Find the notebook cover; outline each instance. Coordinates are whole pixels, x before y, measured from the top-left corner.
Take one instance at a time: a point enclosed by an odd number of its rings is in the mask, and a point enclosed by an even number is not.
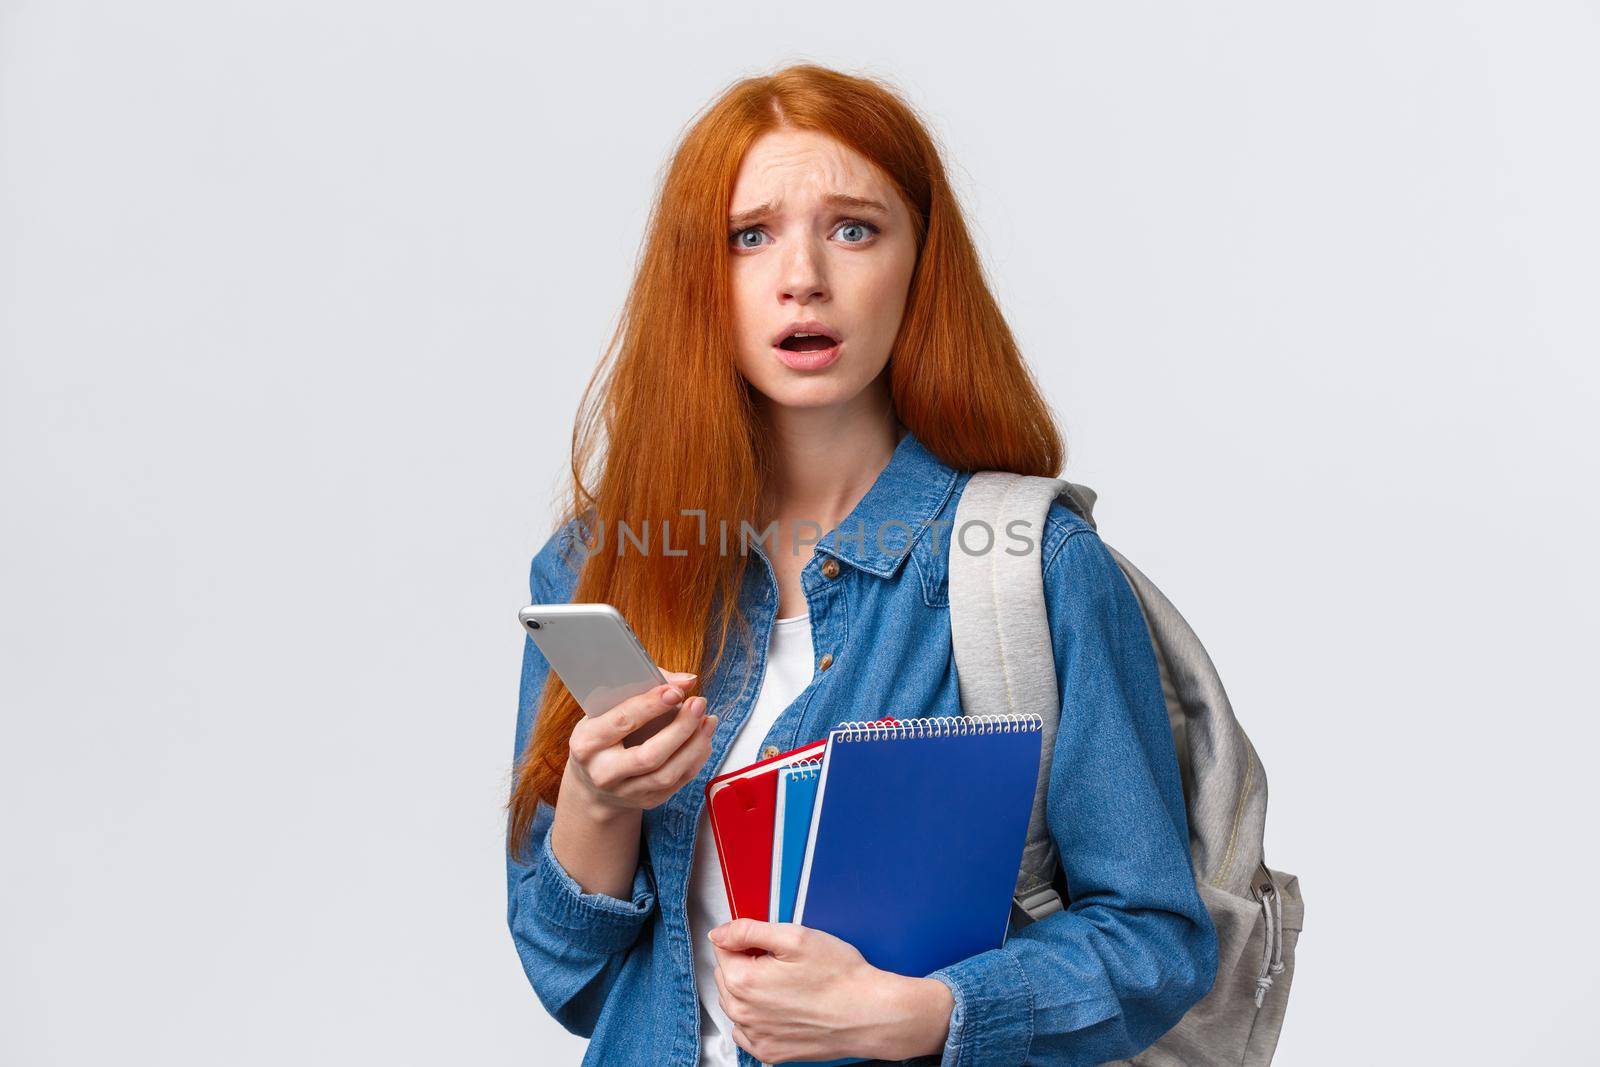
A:
[[[773,820],[776,802],[776,773],[780,768],[825,751],[826,738],[712,777],[704,788],[709,824],[716,848],[731,917],[768,921],[772,862]],[[886,717],[877,722],[890,725],[896,720]],[[761,950],[748,950],[749,954],[759,955]]]
[[[713,778],[706,786],[709,825],[714,839],[731,918],[749,918],[768,921],[777,770],[808,755],[819,755],[826,744],[825,739]]]
[[[769,910],[773,922],[792,922],[819,777],[820,759],[808,759],[779,771],[774,829],[772,883]]]
[[[940,968],[1004,944],[1039,771],[1041,736],[1036,717],[1026,728],[983,732],[981,718],[964,719],[966,726],[942,726],[939,720],[914,720],[906,725],[927,736],[892,736],[874,740],[839,729],[830,731],[803,868],[794,921],[832,933],[855,946],[874,967],[921,978]]]

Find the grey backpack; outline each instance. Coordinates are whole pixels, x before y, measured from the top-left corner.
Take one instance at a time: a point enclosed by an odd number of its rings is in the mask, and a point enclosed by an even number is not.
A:
[[[1156,654],[1187,805],[1191,854],[1199,892],[1215,924],[1219,941],[1219,965],[1213,989],[1164,1036],[1126,1063],[1156,1067],[1254,1067],[1270,1063],[1276,1047],[1294,971],[1295,946],[1304,920],[1298,878],[1266,867],[1262,849],[1268,787],[1261,762],[1235,717],[1214,666],[1196,635],[1160,590],[1113,548],[1111,554],[1128,580],[1143,613]],[[1034,713],[1044,718],[1043,751],[1031,822],[1014,899],[1014,926],[1019,927],[1063,909],[1064,878],[1045,818],[1046,789],[1060,709],[1039,555],[1048,506],[1057,498],[1092,526],[1093,490],[1061,480],[999,472],[976,472],[960,498],[949,542],[951,623],[962,710],[967,715]],[[997,547],[1001,535],[1026,532],[1033,551],[1017,555]],[[973,521],[985,524],[995,537],[960,537]],[[985,543],[989,550],[972,555],[965,543]]]

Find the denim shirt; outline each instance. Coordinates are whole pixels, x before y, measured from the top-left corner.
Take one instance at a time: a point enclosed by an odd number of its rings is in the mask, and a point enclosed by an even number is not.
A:
[[[1042,543],[1047,610],[1062,706],[1049,783],[1048,818],[1071,896],[1067,909],[1009,934],[1004,944],[932,973],[953,992],[954,1008],[943,1053],[904,1061],[958,1067],[1099,1063],[1129,1056],[1158,1038],[1211,988],[1217,965],[1216,933],[1197,893],[1188,847],[1186,814],[1167,710],[1148,632],[1130,588],[1092,528],[1057,502],[1051,506]],[[753,638],[700,683],[710,711],[720,715],[712,752],[696,779],[643,816],[640,855],[629,900],[583,891],[554,857],[548,837],[554,809],[542,802],[531,830],[529,866],[508,860],[508,924],[523,967],[541,1003],[568,1031],[591,1038],[583,1064],[696,1066],[700,1017],[686,904],[703,792],[754,703],[779,596],[769,557],[754,543],[739,604]],[[969,474],[946,467],[909,432],[851,514],[818,542],[801,573],[818,667],[810,683],[768,729],[762,750],[787,750],[821,738],[842,721],[960,715],[946,585],[951,523]],[[553,534],[531,563],[530,589],[534,603],[568,602],[577,578],[568,559],[581,559],[574,521]],[[525,639],[515,752],[527,744],[549,668],[535,644]],[[748,656],[760,657],[742,696],[738,682]],[[976,551],[983,539],[971,534],[962,544]],[[741,1067],[759,1062],[740,1048]]]

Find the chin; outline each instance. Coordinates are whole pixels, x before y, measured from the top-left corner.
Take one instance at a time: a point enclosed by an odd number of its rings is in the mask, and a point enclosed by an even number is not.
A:
[[[846,350],[837,361],[819,370],[801,371],[787,367],[767,349],[757,352],[740,351],[738,358],[738,369],[752,390],[776,407],[795,409],[815,409],[840,406],[856,399],[877,380],[888,363],[887,352],[878,360],[862,360],[863,352]]]
[[[756,390],[763,395],[770,404],[778,407],[798,409],[824,408],[841,404],[854,398],[866,384],[830,379],[819,376],[808,380],[761,383],[756,385]]]

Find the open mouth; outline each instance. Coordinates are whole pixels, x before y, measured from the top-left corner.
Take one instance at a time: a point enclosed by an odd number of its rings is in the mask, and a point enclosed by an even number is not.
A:
[[[825,335],[815,334],[797,334],[785,338],[778,347],[794,352],[814,352],[826,350],[838,343],[832,338]]]
[[[802,320],[790,323],[773,342],[776,358],[793,371],[809,373],[822,371],[840,359],[843,343],[832,326],[820,320]]]

